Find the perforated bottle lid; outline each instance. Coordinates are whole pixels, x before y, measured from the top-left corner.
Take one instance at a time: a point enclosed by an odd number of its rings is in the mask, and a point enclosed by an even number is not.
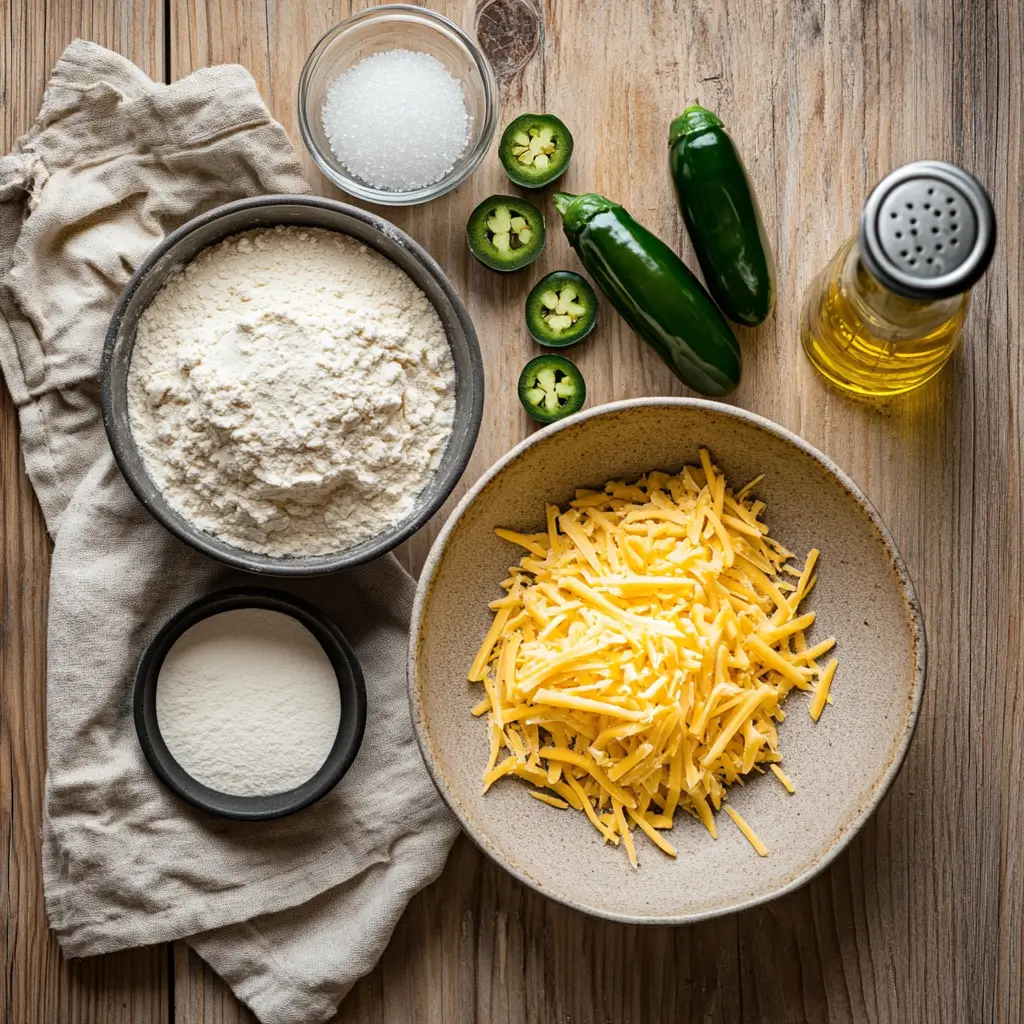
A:
[[[943,298],[967,291],[986,271],[995,247],[996,225],[991,201],[983,188],[967,171],[940,161],[920,161],[902,166],[885,177],[873,190],[863,210],[859,235],[861,257],[868,270],[888,289],[908,297],[925,300]]]

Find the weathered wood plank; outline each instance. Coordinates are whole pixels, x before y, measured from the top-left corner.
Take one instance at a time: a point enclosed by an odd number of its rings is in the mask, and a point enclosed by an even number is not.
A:
[[[159,1024],[169,1018],[167,947],[160,947],[83,961],[64,962],[53,937],[48,934],[42,898],[40,834],[45,754],[45,631],[50,545],[18,451],[16,416],[5,388],[0,390],[0,564],[3,591],[2,634],[0,641],[0,956],[0,1022],[12,1024]],[[49,72],[64,46],[76,36],[87,37],[130,56],[152,75],[163,78],[163,8],[161,0],[144,0],[128,5],[115,0],[0,1],[0,69],[3,91],[0,106],[0,152],[6,153],[35,117]]]
[[[1008,1022],[1024,1019],[1024,795],[1024,653],[1024,347],[1021,342],[1022,247],[1022,124],[1024,117],[1022,91],[1004,72],[1019,64],[1024,33],[1015,4],[954,5],[952,33],[956,55],[951,132],[953,158],[972,168],[992,187],[1001,230],[1000,251],[984,286],[978,289],[969,338],[954,377],[956,418],[943,441],[942,455],[954,454],[955,473],[944,473],[943,484],[950,492],[939,515],[958,524],[952,545],[938,552],[929,582],[935,591],[936,639],[945,637],[954,654],[947,664],[940,662],[942,697],[955,695],[954,714],[968,735],[957,751],[967,777],[958,779],[947,769],[957,805],[941,804],[938,786],[931,782],[941,833],[953,839],[954,892],[966,882],[967,892],[954,897],[956,942],[965,947],[968,966],[956,983],[967,1015],[973,1006],[981,1019]],[[955,603],[956,617],[946,616],[945,602]]]
[[[248,1009],[236,999],[228,987],[201,959],[184,941],[173,943],[173,998],[174,1013],[173,1024],[258,1024],[257,1019]]]

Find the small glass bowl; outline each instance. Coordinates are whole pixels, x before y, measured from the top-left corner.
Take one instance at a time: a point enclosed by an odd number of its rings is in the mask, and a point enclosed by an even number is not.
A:
[[[405,4],[389,4],[370,8],[339,23],[320,40],[305,62],[299,82],[298,113],[301,137],[320,170],[339,188],[360,199],[386,205],[414,205],[434,199],[456,188],[473,172],[489,148],[498,120],[497,86],[492,69],[481,51],[461,28],[443,16],[423,8]],[[398,48],[427,53],[437,58],[462,87],[470,119],[470,137],[462,155],[447,175],[431,185],[407,191],[382,190],[353,175],[334,155],[323,128],[322,113],[327,89],[340,74],[371,54]]]

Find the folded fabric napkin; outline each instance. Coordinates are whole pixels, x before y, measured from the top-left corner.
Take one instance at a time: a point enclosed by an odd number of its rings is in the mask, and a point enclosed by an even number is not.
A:
[[[390,556],[339,577],[275,584],[315,602],[341,626],[357,652],[368,683],[368,715],[364,743],[353,766],[336,790],[307,810],[276,822],[240,823],[213,818],[190,807],[165,789],[147,765],[135,735],[131,708],[134,671],[145,644],[177,609],[209,590],[247,581],[171,538],[139,505],[115,466],[102,426],[98,398],[99,362],[109,315],[133,269],[162,237],[202,211],[249,194],[308,192],[287,137],[271,118],[246,70],[233,66],[204,69],[170,86],[152,82],[126,59],[80,39],[67,48],[53,72],[37,122],[12,155],[0,159],[0,365],[19,414],[25,462],[55,544],[50,585],[47,717],[48,752],[43,835],[45,899],[50,922],[68,956],[82,956],[185,937],[266,1024],[306,1024],[329,1019],[349,986],[375,964],[410,897],[439,874],[458,829],[428,778],[412,734],[405,689],[405,666],[413,581]]]

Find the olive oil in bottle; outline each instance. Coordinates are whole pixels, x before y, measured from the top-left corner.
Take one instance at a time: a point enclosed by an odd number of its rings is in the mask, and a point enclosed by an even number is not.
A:
[[[941,370],[958,345],[971,288],[987,269],[995,244],[995,220],[990,200],[981,185],[961,168],[935,161],[920,161],[897,169],[876,186],[865,205],[858,234],[847,241],[812,284],[805,297],[800,326],[802,345],[815,368],[832,384],[861,396],[881,398],[899,394],[921,385]]]

